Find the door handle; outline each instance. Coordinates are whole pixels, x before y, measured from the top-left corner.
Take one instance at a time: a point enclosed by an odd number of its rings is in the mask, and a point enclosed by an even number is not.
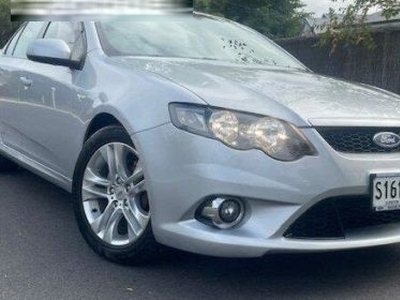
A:
[[[28,88],[32,86],[32,80],[30,80],[25,77],[20,77],[20,81],[21,81],[25,88]]]

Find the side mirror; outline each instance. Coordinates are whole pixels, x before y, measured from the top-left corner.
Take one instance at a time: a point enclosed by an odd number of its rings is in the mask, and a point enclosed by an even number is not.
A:
[[[30,43],[27,49],[27,58],[33,61],[57,65],[70,67],[74,67],[74,63],[71,59],[71,50],[64,40],[58,39],[37,39]]]

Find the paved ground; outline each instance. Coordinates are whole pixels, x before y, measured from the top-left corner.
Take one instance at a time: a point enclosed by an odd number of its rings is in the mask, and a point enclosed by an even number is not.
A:
[[[261,259],[221,259],[192,255],[176,251],[170,254],[163,260],[153,264],[140,267],[120,266],[101,259],[88,248],[80,236],[74,220],[68,194],[26,171],[19,171],[12,174],[0,174],[0,299],[141,299],[269,299],[393,299],[400,298],[400,246],[394,246],[364,250],[334,253],[291,255],[276,255]]]

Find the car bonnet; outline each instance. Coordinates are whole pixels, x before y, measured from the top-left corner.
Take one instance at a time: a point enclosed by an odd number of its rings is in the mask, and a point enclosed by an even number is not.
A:
[[[200,60],[151,58],[153,59],[124,57],[114,59],[119,63],[160,75],[180,85],[196,94],[210,105],[214,106],[272,116],[284,119],[302,127],[310,126],[314,123],[319,124],[321,120],[340,120],[345,123],[348,119],[350,122],[376,119],[395,120],[400,121],[400,96],[369,86],[351,83],[323,76],[304,70],[291,69],[272,66],[246,66],[237,64]]]

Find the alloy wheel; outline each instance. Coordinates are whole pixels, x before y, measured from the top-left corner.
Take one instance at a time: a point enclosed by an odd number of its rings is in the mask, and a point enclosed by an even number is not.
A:
[[[149,206],[146,188],[146,183],[137,151],[132,147],[126,144],[117,142],[113,142],[104,145],[94,152],[87,165],[84,174],[82,184],[82,192],[83,210],[89,224],[94,233],[105,243],[114,246],[124,246],[134,243],[142,234],[145,230],[150,220]]]

